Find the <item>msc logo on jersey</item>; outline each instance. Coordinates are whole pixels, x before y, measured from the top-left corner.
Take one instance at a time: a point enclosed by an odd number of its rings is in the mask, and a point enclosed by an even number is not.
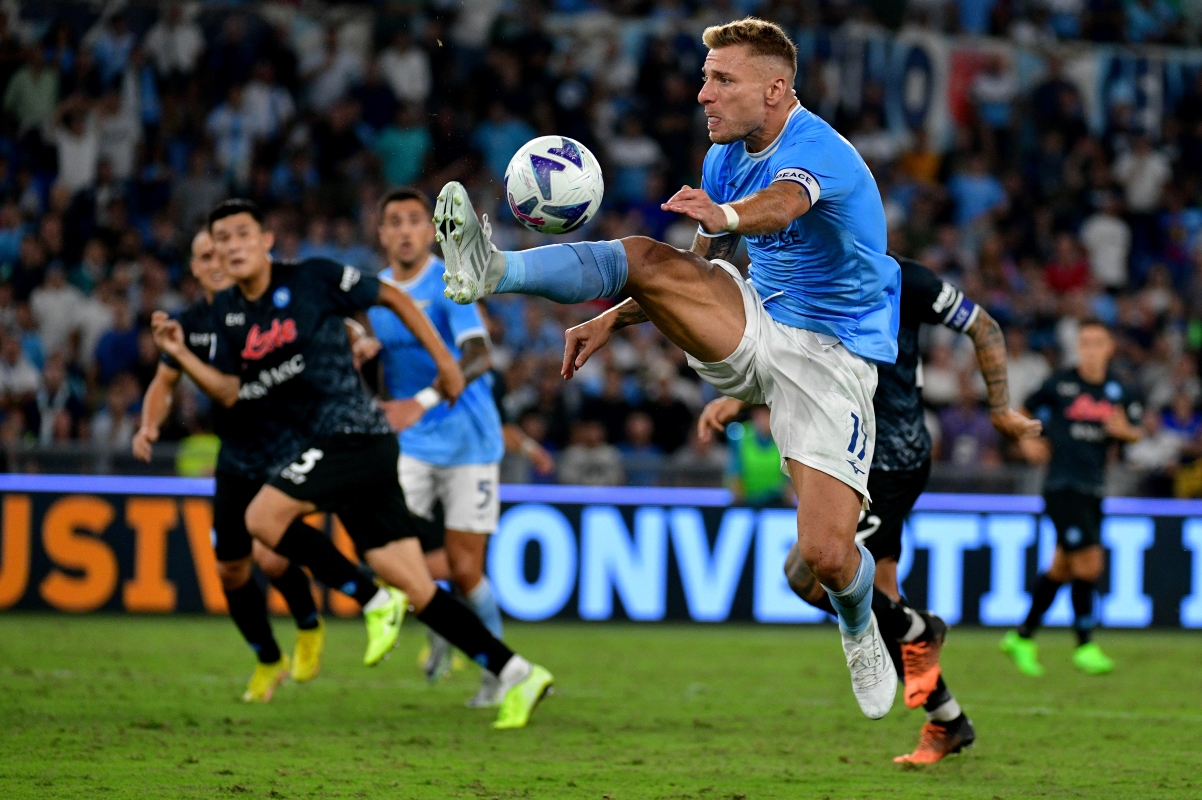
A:
[[[276,308],[283,309],[289,305],[291,298],[290,288],[282,286],[277,289],[273,296],[273,303]]]
[[[346,292],[350,290],[353,286],[359,282],[361,275],[359,270],[348,265],[344,267],[339,286],[342,291]]]
[[[245,324],[245,314],[240,312],[231,312],[226,315],[225,320],[226,327],[237,327]]]
[[[258,360],[289,343],[295,341],[298,335],[295,321],[290,318],[282,321],[275,319],[268,330],[262,331],[257,323],[248,331],[245,346],[241,354],[246,360]]]
[[[300,460],[289,465],[282,470],[281,476],[297,485],[304,483],[317,462],[324,457],[324,452],[316,448],[311,448],[301,455]]]

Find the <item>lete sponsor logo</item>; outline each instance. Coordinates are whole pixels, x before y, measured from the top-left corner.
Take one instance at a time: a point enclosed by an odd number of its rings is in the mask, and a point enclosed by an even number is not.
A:
[[[243,358],[250,360],[260,360],[270,353],[297,339],[298,334],[295,321],[291,319],[280,320],[274,319],[270,328],[263,332],[257,323],[248,331],[245,346],[241,354]]]

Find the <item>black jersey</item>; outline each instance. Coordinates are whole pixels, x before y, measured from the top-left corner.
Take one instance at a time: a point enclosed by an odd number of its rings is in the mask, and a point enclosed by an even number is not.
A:
[[[1109,374],[1103,382],[1096,384],[1085,382],[1075,368],[1054,373],[1025,403],[1028,410],[1043,422],[1046,436],[1050,439],[1053,450],[1044,491],[1069,490],[1100,496],[1103,492],[1106,455],[1108,447],[1114,440],[1105,432],[1104,423],[1118,409],[1124,410],[1131,424],[1139,424],[1143,415],[1142,403],[1133,391]]]
[[[214,432],[222,441],[217,466],[218,471],[254,481],[263,481],[277,463],[291,457],[300,440],[265,409],[265,400],[238,400],[232,408],[226,408],[217,403],[212,404]],[[216,365],[219,339],[217,320],[208,301],[201,299],[177,315],[187,348],[203,362]],[[160,357],[165,365],[177,370],[182,369],[175,359],[165,353]]]
[[[379,280],[356,269],[319,257],[296,262],[274,261],[270,286],[259,299],[250,302],[236,286],[217,294],[212,308],[220,333],[216,354],[218,369],[241,378],[240,400],[264,400],[264,409],[309,443],[338,434],[377,434],[393,432],[381,410],[369,397],[354,367],[344,323],[345,316],[372,306],[379,296]]]
[[[918,333],[923,323],[944,325],[959,332],[965,332],[977,318],[977,306],[957,288],[943,281],[929,269],[918,262],[891,254],[901,267],[902,280],[897,360],[892,364],[877,364],[878,383],[873,402],[876,419],[877,433],[872,469],[886,471],[915,470],[930,457],[931,439],[925,425],[921,393]]]

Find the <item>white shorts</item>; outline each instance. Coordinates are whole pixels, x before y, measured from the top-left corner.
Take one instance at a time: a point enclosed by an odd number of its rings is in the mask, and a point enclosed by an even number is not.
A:
[[[446,529],[485,534],[492,534],[497,527],[500,510],[498,491],[499,483],[499,463],[441,467],[411,457],[402,453],[399,460],[400,481],[410,513],[427,520],[433,519],[435,502],[441,500],[444,513],[444,524]]]
[[[868,500],[867,479],[874,449],[875,419],[872,401],[877,382],[876,365],[848,351],[836,337],[778,323],[767,314],[756,289],[727,262],[716,260],[711,262],[731,274],[740,286],[747,322],[740,345],[722,362],[706,363],[689,356],[688,363],[699,375],[723,394],[753,403],[766,403],[771,409],[771,432],[782,457],[782,471],[786,472],[785,457],[840,479]]]

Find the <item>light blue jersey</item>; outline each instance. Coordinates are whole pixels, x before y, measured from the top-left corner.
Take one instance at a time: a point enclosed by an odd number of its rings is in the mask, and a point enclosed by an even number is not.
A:
[[[453,408],[444,402],[431,409],[414,425],[399,435],[402,452],[416,459],[442,467],[492,463],[502,460],[503,442],[500,417],[491,393],[491,375],[485,375],[468,385]],[[393,399],[406,399],[432,384],[437,373],[433,359],[394,313],[377,305],[368,311],[370,322],[383,347],[381,354],[385,384]],[[418,275],[401,286],[427,315],[453,355],[458,359],[461,343],[475,336],[487,336],[482,319],[474,305],[460,306],[443,296],[443,261],[432,256]],[[392,278],[392,270],[387,268],[380,276]]]
[[[784,230],[770,235],[745,237],[751,262],[750,277],[770,316],[782,324],[836,336],[848,350],[871,361],[892,363],[896,360],[901,274],[897,263],[886,255],[887,235],[883,205],[873,176],[853,146],[818,116],[799,106],[792,111],[779,138],[759,154],[748,154],[742,142],[711,146],[704,160],[702,187],[715,203],[728,203],[743,199],[777,181],[789,181],[807,189],[813,207]]]

